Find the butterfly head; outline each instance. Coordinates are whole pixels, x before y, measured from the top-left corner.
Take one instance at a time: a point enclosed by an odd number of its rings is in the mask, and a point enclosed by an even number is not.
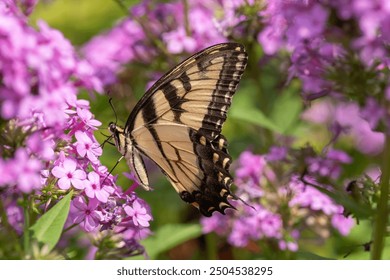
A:
[[[125,151],[126,144],[126,140],[125,136],[124,129],[116,125],[115,123],[111,122],[110,121],[108,128],[113,138],[114,138],[115,144],[121,154],[124,155]]]

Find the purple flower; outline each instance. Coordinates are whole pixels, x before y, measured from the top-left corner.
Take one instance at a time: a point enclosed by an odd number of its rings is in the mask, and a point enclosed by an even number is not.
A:
[[[255,183],[259,182],[259,179],[262,174],[266,163],[264,157],[257,155],[254,154],[249,151],[244,151],[241,155],[239,159],[240,166],[241,167],[236,170],[236,176],[242,178],[251,178]]]
[[[101,202],[106,203],[108,199],[109,196],[114,192],[114,188],[110,186],[105,185],[101,186],[100,180],[100,176],[95,172],[93,171],[88,174],[88,179],[86,182],[85,192],[88,197],[91,198],[95,198]]]
[[[184,27],[180,27],[176,30],[174,30],[170,32],[163,34],[163,40],[166,42],[168,50],[170,53],[175,54],[180,53],[185,51],[186,52],[191,53],[195,50],[196,46],[196,42],[192,37],[188,36],[187,35],[184,29]]]
[[[351,217],[345,217],[344,215],[340,214],[336,214],[332,216],[332,221],[331,219],[332,226],[338,230],[341,235],[346,236],[350,233],[351,229],[355,226],[355,222],[353,218]]]
[[[69,223],[79,223],[88,233],[99,226],[107,225],[106,229],[111,229],[123,231],[135,228],[134,223],[121,222],[130,219],[122,208],[128,202],[120,187],[116,185],[116,179],[98,159],[103,152],[92,133],[101,124],[90,111],[90,103],[86,100],[80,100],[77,95],[80,90],[102,92],[103,84],[95,59],[93,64],[79,57],[70,42],[57,30],[51,28],[42,21],[38,22],[38,30],[28,25],[29,21],[26,16],[35,4],[36,0],[18,0],[0,4],[0,117],[4,127],[11,137],[2,137],[0,165],[1,172],[0,181],[1,192],[0,197],[7,212],[7,221],[19,232],[18,226],[23,218],[20,210],[11,205],[20,200],[23,193],[30,193],[35,197],[32,201],[33,205],[24,211],[46,210],[53,206],[64,191],[72,186],[81,191],[72,203],[72,210],[75,215],[73,220],[69,219]],[[128,56],[135,57],[141,49],[150,57],[150,51],[134,46],[137,23],[133,22],[124,26],[122,39],[129,40],[131,48],[126,48],[121,45],[117,45],[120,54],[113,59],[122,56],[121,64]],[[119,71],[121,65],[115,61],[112,68]],[[104,44],[103,49],[95,58],[102,58],[101,53],[107,53]],[[138,239],[125,240],[130,244],[136,244]],[[50,188],[55,181],[59,189]],[[104,186],[100,182],[100,178],[106,178]],[[143,215],[139,212],[139,220],[142,221]],[[44,196],[39,192],[45,187]],[[145,202],[142,207],[148,208]],[[30,215],[35,219],[38,215]],[[133,200],[138,198],[133,194]]]
[[[296,242],[292,241],[290,241],[280,240],[278,245],[281,250],[288,250],[294,252],[296,252],[298,249],[298,244]]]
[[[269,161],[279,161],[284,160],[286,159],[288,150],[287,147],[283,147],[273,146],[270,149],[270,150],[266,156],[266,160]]]
[[[55,177],[59,178],[58,183],[59,188],[66,190],[70,188],[71,184],[72,185],[76,188],[81,190],[85,188],[85,183],[84,181],[86,177],[86,175],[84,171],[80,169],[77,169],[77,165],[76,161],[72,159],[66,158],[63,163],[59,167],[58,165],[53,168],[51,172]]]
[[[251,239],[250,231],[247,230],[251,225],[246,222],[249,222],[245,219],[235,219],[233,222],[232,228],[230,233],[228,237],[228,242],[234,246],[239,247],[243,247],[247,245]]]
[[[375,155],[382,151],[384,143],[384,137],[383,133],[372,131],[371,127],[367,121],[361,117],[360,110],[357,104],[353,103],[342,103],[336,107],[336,111],[334,117],[334,121],[338,123],[341,127],[345,128],[348,133],[354,138],[354,142],[357,147],[362,153]]]
[[[296,9],[292,9],[286,10],[286,16],[289,15],[289,20],[291,24],[287,28],[286,32],[288,43],[294,46],[298,45],[303,41],[314,38],[321,37],[325,29],[328,16],[328,12],[319,4],[305,5],[307,7],[302,7],[303,6],[298,4]]]
[[[289,203],[289,207],[293,207],[296,206],[308,208],[315,211],[321,211],[327,215],[331,215],[338,214],[340,210],[338,205],[335,204],[331,198],[318,190],[311,186],[305,185],[297,179],[290,181],[289,188],[293,191],[294,195]]]
[[[200,221],[202,228],[203,233],[207,233],[214,232],[218,234],[219,235],[227,235],[229,231],[229,228],[225,225],[227,225],[231,222],[229,221],[232,217],[229,215],[222,215],[222,214],[218,212],[214,212],[212,216],[206,219],[207,218],[202,218]]]
[[[323,177],[327,177],[327,176],[331,178],[336,179],[340,176],[341,170],[341,164],[347,164],[352,162],[352,159],[344,152],[340,150],[330,149],[324,157],[310,157],[306,158],[306,162],[308,166],[308,171],[312,173],[316,173]]]
[[[83,47],[83,52],[86,58],[94,68],[95,76],[98,77],[103,85],[114,83],[116,80],[116,74],[121,69],[124,64],[129,62],[136,58],[137,54],[136,50],[139,45],[143,46],[140,42],[145,41],[145,36],[141,26],[136,21],[130,20],[125,20],[120,23],[110,31],[105,34],[102,34],[95,37]],[[150,52],[149,53],[149,59],[151,59]]]
[[[6,206],[6,213],[8,222],[15,230],[18,234],[22,234],[23,230],[23,221],[24,223],[23,209],[15,203],[11,203],[11,204]]]
[[[13,182],[8,183],[15,183],[18,189],[25,193],[31,193],[34,189],[38,189],[42,187],[41,182],[40,172],[42,168],[41,162],[34,158],[30,158],[29,154],[27,153],[26,149],[20,148],[15,152],[15,157],[8,165],[9,170],[3,170],[3,174],[8,172],[12,174]]]
[[[353,139],[354,144],[358,150],[365,154],[371,155],[375,155],[379,153],[383,150],[384,140],[384,134],[381,132],[373,131],[369,122],[362,116],[367,115],[367,111],[363,109],[363,114],[362,112],[357,104],[352,102],[346,103],[342,102],[333,104],[329,101],[322,101],[314,104],[312,108],[306,111],[303,115],[303,119],[320,124],[326,124],[330,127],[336,128],[335,133],[336,138],[343,135],[346,135]],[[378,118],[375,114],[382,114],[379,107],[378,111],[373,114],[371,122],[374,123],[378,121],[372,121]]]
[[[77,140],[76,145],[76,149],[79,155],[83,157],[87,156],[87,157],[92,163],[96,164],[98,161],[98,157],[102,155],[102,150],[100,146],[96,140],[90,138],[92,137],[94,138],[92,134],[91,136],[86,133],[81,131],[76,131],[75,136]]]
[[[94,130],[98,129],[95,127],[101,126],[102,123],[99,121],[94,119],[92,114],[89,110],[81,108],[77,108],[77,114],[80,118],[80,119],[87,127],[92,129]]]
[[[147,227],[149,226],[149,222],[152,218],[148,213],[147,209],[136,200],[132,203],[132,206],[128,205],[124,206],[124,210],[129,217],[131,217],[133,222],[135,226]]]
[[[365,106],[361,109],[360,113],[362,118],[366,120],[369,124],[371,129],[375,129],[380,121],[385,115],[385,111],[384,107],[380,106],[376,100],[372,98],[368,98],[367,97]]]
[[[50,160],[54,158],[54,152],[53,148],[55,144],[53,140],[43,139],[43,135],[39,133],[33,133],[27,140],[27,146],[29,149],[30,153],[32,153],[38,155],[42,159],[46,160]]]
[[[266,237],[271,238],[280,238],[281,236],[281,232],[283,225],[282,219],[281,219],[280,215],[276,214],[273,213],[265,209],[260,209],[257,214],[256,212],[256,217],[258,224],[258,230],[255,231],[257,231]]]
[[[100,225],[100,221],[104,219],[101,211],[97,210],[98,204],[99,206],[99,201],[95,199],[91,199],[87,205],[85,200],[82,196],[78,196],[72,200],[72,211],[74,216],[73,223],[80,224],[85,231],[90,232],[96,228]]]

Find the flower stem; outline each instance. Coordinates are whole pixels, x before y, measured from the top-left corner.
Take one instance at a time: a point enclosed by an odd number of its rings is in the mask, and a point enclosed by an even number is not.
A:
[[[63,230],[63,234],[64,233],[70,230],[76,226],[80,224],[78,222],[77,224],[73,224],[65,229]]]
[[[24,203],[23,207],[24,215],[23,237],[23,246],[25,255],[29,255],[30,251],[30,233],[29,229],[30,225],[30,211],[29,213],[30,206],[28,197],[25,194],[24,199]]]
[[[389,186],[390,174],[390,163],[389,159],[390,155],[390,137],[386,136],[385,146],[382,157],[381,170],[382,171],[380,185],[380,195],[379,200],[377,206],[376,214],[374,222],[373,239],[373,245],[372,250],[371,259],[381,259],[386,233],[388,218],[389,211],[388,210]]]
[[[207,258],[211,260],[214,260],[218,258],[217,245],[217,241],[216,237],[214,233],[209,234],[205,235],[206,241],[206,248]]]
[[[189,21],[189,5],[187,0],[183,0],[184,12],[184,19],[185,31],[187,36],[191,36],[191,33]]]

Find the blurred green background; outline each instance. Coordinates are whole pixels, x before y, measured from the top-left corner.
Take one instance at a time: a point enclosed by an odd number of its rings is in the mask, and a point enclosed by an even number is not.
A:
[[[299,83],[293,82],[285,91],[280,81],[285,81],[277,70],[279,61],[273,61],[260,69],[250,72],[258,77],[244,77],[229,113],[229,117],[222,131],[229,141],[229,149],[234,161],[244,149],[250,149],[258,153],[265,152],[271,144],[269,135],[276,132],[281,134],[295,136],[299,139],[295,144],[298,148],[308,142],[319,149],[327,143],[330,135],[326,128],[316,127],[300,121],[300,114],[305,109],[299,94]],[[198,222],[200,217],[196,209],[182,202],[174,190],[163,176],[155,167],[151,166],[151,185],[156,187],[151,193],[138,188],[136,193],[151,205],[154,220],[151,225],[154,235],[143,242],[151,258],[171,259],[236,258],[253,258],[252,252],[245,249],[229,248],[224,251],[226,244],[214,234],[203,236]],[[29,19],[34,26],[37,20],[43,19],[52,27],[61,31],[76,47],[80,47],[94,36],[113,27],[117,21],[126,16],[125,8],[139,1],[89,0],[58,0],[54,1],[41,1]],[[298,258],[309,259],[325,257],[330,258],[341,258],[350,251],[349,259],[368,259],[370,254],[355,246],[371,239],[371,225],[363,222],[346,238],[336,236],[329,238],[325,244],[300,244],[302,251],[298,254]],[[171,65],[163,61],[156,61],[148,70],[144,65],[146,73],[138,74],[129,64],[129,72],[125,78],[129,79],[129,89],[117,90],[123,93],[113,97],[113,103],[118,116],[118,124],[124,124],[132,108],[144,92],[146,84],[149,80],[147,72],[151,73],[167,71]],[[91,108],[97,119],[103,122],[102,128],[95,135],[101,144],[106,138],[102,133],[108,134],[106,128],[109,122],[115,121],[115,115],[108,102],[109,97],[102,95],[91,96],[83,92],[80,97],[91,101]],[[110,169],[121,156],[115,147],[106,144],[101,161]],[[114,171],[114,175],[118,174],[118,184],[126,188],[132,182],[121,173],[130,171],[125,161],[121,161]],[[260,50],[252,50],[249,67],[258,67],[257,62],[262,54]],[[359,172],[366,167],[363,159],[361,166],[356,166],[351,170],[351,174]],[[385,250],[384,259],[390,259],[390,250]],[[220,256],[215,255],[215,246],[220,250]]]

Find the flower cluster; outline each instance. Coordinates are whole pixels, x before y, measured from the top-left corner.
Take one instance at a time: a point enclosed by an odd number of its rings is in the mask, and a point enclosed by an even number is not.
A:
[[[378,155],[383,149],[385,137],[384,133],[377,131],[373,131],[376,126],[379,118],[383,117],[383,108],[373,100],[368,103],[366,107],[361,108],[354,102],[340,102],[325,99],[320,102],[317,102],[303,113],[302,118],[306,121],[319,125],[326,125],[334,135],[341,140],[345,137],[348,139],[353,139],[352,144],[362,153],[368,155]],[[368,119],[371,119],[371,125]]]
[[[101,228],[113,230],[122,235],[129,230],[138,232],[147,230],[151,217],[149,207],[130,190],[124,192],[115,183],[115,179],[101,163],[99,158],[102,154],[102,148],[94,136],[94,132],[101,124],[90,111],[90,106],[87,100],[78,99],[77,93],[82,90],[102,92],[102,83],[94,74],[94,68],[85,60],[78,58],[72,44],[58,31],[51,28],[43,21],[38,22],[38,31],[29,26],[26,19],[22,13],[17,13],[18,8],[12,0],[8,5],[0,6],[0,112],[2,130],[0,168],[2,176],[0,182],[2,206],[6,211],[9,223],[20,234],[23,218],[21,208],[15,202],[26,194],[32,196],[38,210],[43,211],[70,189],[75,189],[75,196],[72,201],[72,211],[69,218],[75,224],[79,224],[83,230],[90,232]],[[134,234],[129,239],[138,240],[146,235]],[[33,7],[34,1],[24,1],[28,7]],[[46,205],[44,210],[40,205]]]
[[[277,172],[283,164],[285,168],[289,165],[284,161],[287,157],[287,152],[283,161],[277,163],[272,160],[275,153],[268,155],[258,155],[248,151],[242,153],[239,159],[239,164],[236,170],[236,183],[238,187],[237,194],[248,203],[251,207],[239,202],[234,203],[238,211],[231,211],[225,216],[218,213],[207,219],[203,218],[201,222],[205,233],[213,231],[220,235],[227,236],[228,242],[237,247],[246,247],[250,241],[277,242],[280,250],[297,251],[299,242],[303,237],[301,233],[307,228],[314,232],[323,240],[329,237],[333,227],[342,235],[347,235],[354,225],[354,219],[343,215],[344,209],[320,189],[320,184],[314,179],[318,170],[321,176],[339,175],[335,170],[341,169],[341,164],[350,162],[350,158],[343,152],[332,150],[322,157],[311,158],[312,161],[322,162],[322,169],[310,171],[302,178],[301,174],[296,174],[284,179]],[[307,165],[312,168],[315,164],[311,162]],[[274,147],[274,151],[280,148]],[[330,187],[321,186],[325,189]]]
[[[330,96],[336,102],[342,102],[337,107],[347,106],[350,110],[359,110],[353,116],[365,119],[361,126],[352,128],[354,135],[375,134],[374,130],[382,123],[387,127],[389,123],[389,118],[384,112],[383,101],[379,98],[384,91],[388,92],[388,77],[384,75],[382,70],[388,69],[390,55],[387,47],[390,36],[390,29],[388,25],[390,14],[388,1],[382,0],[369,1],[364,0],[332,1],[287,1],[267,1],[265,9],[260,12],[261,21],[265,26],[258,34],[258,41],[267,55],[274,56],[286,49],[291,55],[291,64],[289,68],[289,81],[296,76],[302,83],[302,95],[305,100],[310,101],[325,96]],[[345,104],[345,95],[363,105],[360,110],[356,103]],[[370,154],[380,152],[380,146],[374,151],[363,151]],[[374,136],[378,139],[383,137],[378,134]],[[348,75],[352,71],[356,75]],[[348,119],[348,114],[343,118]],[[361,117],[356,116],[358,112]]]
[[[279,0],[275,1],[268,1],[265,9],[261,12],[262,20],[265,25],[264,29],[258,34],[258,40],[267,55],[273,55],[283,48],[288,49],[291,53],[291,66],[289,70],[290,79],[297,76],[302,82],[303,97],[308,100],[314,99],[330,93],[333,85],[325,77],[326,68],[343,55],[343,49],[339,44],[326,41],[324,36],[327,31],[327,22],[329,18],[329,11],[318,1],[288,1]]]
[[[235,12],[245,1],[223,2],[213,0],[205,1],[190,0],[185,2],[188,6],[181,1],[175,1],[168,3],[161,3],[150,1],[143,1],[129,10],[130,16],[120,22],[111,30],[95,37],[83,47],[83,53],[85,57],[97,70],[96,74],[105,85],[111,84],[117,80],[117,74],[123,69],[123,65],[133,62],[149,63],[161,53],[169,57],[178,54],[185,53],[189,54],[214,44],[227,41],[226,37],[228,28],[239,22]],[[217,12],[225,15],[220,20],[217,16]]]

